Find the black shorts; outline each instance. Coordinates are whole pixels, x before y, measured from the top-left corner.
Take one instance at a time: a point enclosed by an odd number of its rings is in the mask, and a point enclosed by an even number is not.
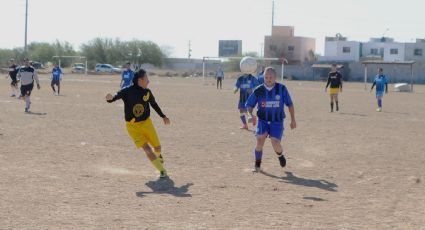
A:
[[[60,80],[56,80],[54,78],[51,82],[52,87],[54,85],[55,85],[59,86],[60,84]]]
[[[21,96],[30,96],[31,94],[32,89],[33,91],[34,84],[32,83],[28,85],[21,85],[20,89],[21,91]]]
[[[12,79],[11,84],[11,86],[17,86],[17,82],[18,84],[16,77],[12,77],[11,75],[11,81]]]

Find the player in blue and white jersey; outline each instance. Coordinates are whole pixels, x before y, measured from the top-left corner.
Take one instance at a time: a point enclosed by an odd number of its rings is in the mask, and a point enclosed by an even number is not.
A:
[[[246,103],[250,116],[255,117],[253,114],[253,110],[257,105],[257,115],[258,119],[256,131],[257,143],[255,150],[255,166],[254,171],[257,172],[261,170],[261,163],[264,143],[267,137],[270,137],[273,148],[278,157],[281,167],[285,167],[286,161],[281,144],[281,140],[283,136],[285,115],[284,106],[288,107],[291,117],[291,121],[290,125],[291,129],[296,128],[295,112],[292,100],[287,88],[282,84],[276,82],[277,76],[276,70],[269,66],[265,71],[265,83],[257,87],[249,97]]]
[[[237,79],[234,90],[234,93],[237,93],[238,89],[240,91],[240,95],[238,104],[238,108],[240,113],[240,118],[243,124],[244,125],[240,128],[242,129],[246,129],[247,131],[248,127],[246,117],[247,110],[246,106],[246,102],[249,96],[253,91],[259,84],[258,81],[253,75],[249,74],[244,74]],[[256,122],[255,119],[252,121],[254,126]]]
[[[388,81],[386,77],[383,73],[383,69],[382,68],[378,68],[378,74],[375,78],[373,84],[371,88],[371,92],[376,84],[376,95],[378,107],[376,111],[379,112],[383,111],[382,110],[382,100],[384,93],[388,93]]]
[[[55,64],[53,69],[52,70],[52,76],[51,85],[54,95],[59,95],[60,91],[60,83],[62,79],[61,80],[62,71],[58,64]],[[57,92],[55,89],[54,85],[57,85]]]
[[[121,89],[128,87],[132,85],[132,81],[134,76],[134,73],[132,69],[131,71],[131,65],[128,61],[125,66],[126,68],[126,69],[122,74],[122,79],[120,83],[120,84]]]

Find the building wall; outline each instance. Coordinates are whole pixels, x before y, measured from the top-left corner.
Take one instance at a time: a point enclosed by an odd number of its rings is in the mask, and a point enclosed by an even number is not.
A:
[[[327,61],[359,61],[360,59],[360,42],[350,41],[326,41],[325,44],[325,54],[324,56],[320,58],[320,60]],[[349,53],[344,53],[344,47],[349,47],[350,51]]]
[[[367,43],[362,43],[362,51],[363,57],[379,57],[383,58],[384,61],[404,61],[405,59],[405,47],[404,43],[382,42],[365,42]],[[396,49],[398,50],[398,54],[391,54],[391,49]],[[373,49],[378,50],[378,54],[374,54],[370,51]]]
[[[425,61],[425,42],[419,41],[420,42],[412,43],[406,43],[405,50],[405,60],[408,61]],[[417,49],[421,50],[422,54],[423,55],[415,55],[415,49]]]
[[[282,54],[289,62],[303,62],[308,59],[310,50],[315,51],[315,38],[299,37],[294,37],[294,28],[287,26],[275,26],[272,30],[272,36],[265,36],[264,45],[264,57],[269,58],[281,58]]]

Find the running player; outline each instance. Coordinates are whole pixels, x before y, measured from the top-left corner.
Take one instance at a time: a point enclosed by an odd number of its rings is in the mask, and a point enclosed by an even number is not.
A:
[[[129,62],[127,62],[125,66],[126,68],[126,69],[122,74],[122,79],[120,83],[120,85],[121,89],[131,86],[134,75],[133,69],[132,71],[131,68],[131,63]]]
[[[296,129],[295,111],[294,106],[286,86],[276,82],[277,76],[276,70],[270,66],[265,69],[265,83],[256,88],[252,94],[249,97],[246,103],[250,116],[255,117],[253,114],[253,109],[258,103],[257,112],[258,119],[256,131],[257,143],[255,149],[255,161],[254,172],[259,172],[261,169],[261,163],[264,143],[267,137],[270,137],[272,146],[278,157],[281,167],[285,167],[286,161],[281,144],[281,140],[283,136],[285,115],[284,106],[288,107],[291,117],[291,121],[290,125],[291,129]]]
[[[10,65],[9,66],[7,70],[9,71],[8,75],[11,79],[11,88],[12,92],[10,96],[13,97],[17,96],[17,94],[19,94],[18,84],[17,75],[18,67],[15,63],[15,61],[14,59],[10,59],[9,62]],[[7,76],[6,77],[7,79]]]
[[[54,67],[52,70],[52,75],[51,86],[53,90],[54,95],[58,96],[60,93],[60,84],[62,72],[61,68],[55,62]],[[57,93],[54,86],[57,85]]]
[[[376,84],[376,95],[378,107],[376,110],[377,112],[381,112],[382,110],[382,99],[384,95],[384,90],[386,94],[387,92],[388,94],[388,81],[386,77],[383,73],[383,68],[378,68],[378,74],[375,78],[372,86],[370,91],[372,92],[373,89]]]
[[[143,148],[148,158],[154,166],[160,173],[160,178],[167,177],[167,173],[163,165],[160,142],[150,117],[150,105],[163,120],[165,125],[170,125],[170,120],[163,113],[156,102],[151,90],[147,88],[149,81],[145,70],[141,69],[134,75],[133,81],[133,85],[122,89],[113,96],[110,94],[106,94],[106,101],[110,103],[120,99],[124,100],[126,127],[129,134],[133,140],[137,148]],[[153,145],[154,151],[152,150],[151,146]]]
[[[30,64],[29,60],[26,57],[24,60],[24,66],[20,68],[19,69],[17,75],[18,79],[20,79],[21,85],[20,89],[21,93],[19,98],[22,98],[26,103],[25,112],[28,113],[30,112],[30,108],[31,102],[30,97],[32,90],[34,86],[34,79],[37,85],[37,89],[41,89],[39,82],[38,76],[36,71]]]
[[[336,111],[339,111],[338,97],[338,93],[343,91],[342,90],[342,77],[341,73],[337,70],[337,66],[336,64],[332,64],[331,70],[328,76],[327,85],[326,83],[325,92],[326,92],[329,85],[330,85],[330,100],[331,112],[333,112],[334,105],[334,101],[335,101],[336,107]]]
[[[248,127],[246,117],[247,113],[246,102],[249,96],[253,91],[259,84],[257,79],[253,76],[250,74],[244,74],[238,78],[235,85],[234,91],[235,95],[239,89],[240,91],[240,96],[238,104],[238,108],[240,113],[240,118],[243,124],[244,125],[240,128],[248,130]],[[252,121],[254,127],[256,122],[255,118]]]

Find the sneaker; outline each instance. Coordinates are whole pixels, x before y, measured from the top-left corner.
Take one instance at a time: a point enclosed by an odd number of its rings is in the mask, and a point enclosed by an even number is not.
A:
[[[16,96],[13,92],[10,96],[11,97],[15,97]]]
[[[336,111],[339,111],[339,106],[336,106]]]
[[[160,178],[167,178],[168,176],[166,171],[161,171],[160,174]]]
[[[59,96],[59,93],[57,92],[56,91],[55,96]]]
[[[382,107],[381,109],[380,107],[375,110],[378,112],[382,112]]]
[[[262,172],[261,171],[261,161],[258,162],[257,160],[255,163],[255,165],[252,171],[254,173]]]
[[[285,167],[286,165],[286,160],[283,154],[282,154],[278,157],[281,167]]]
[[[29,111],[30,113],[29,108],[25,108],[25,113],[29,113]]]

